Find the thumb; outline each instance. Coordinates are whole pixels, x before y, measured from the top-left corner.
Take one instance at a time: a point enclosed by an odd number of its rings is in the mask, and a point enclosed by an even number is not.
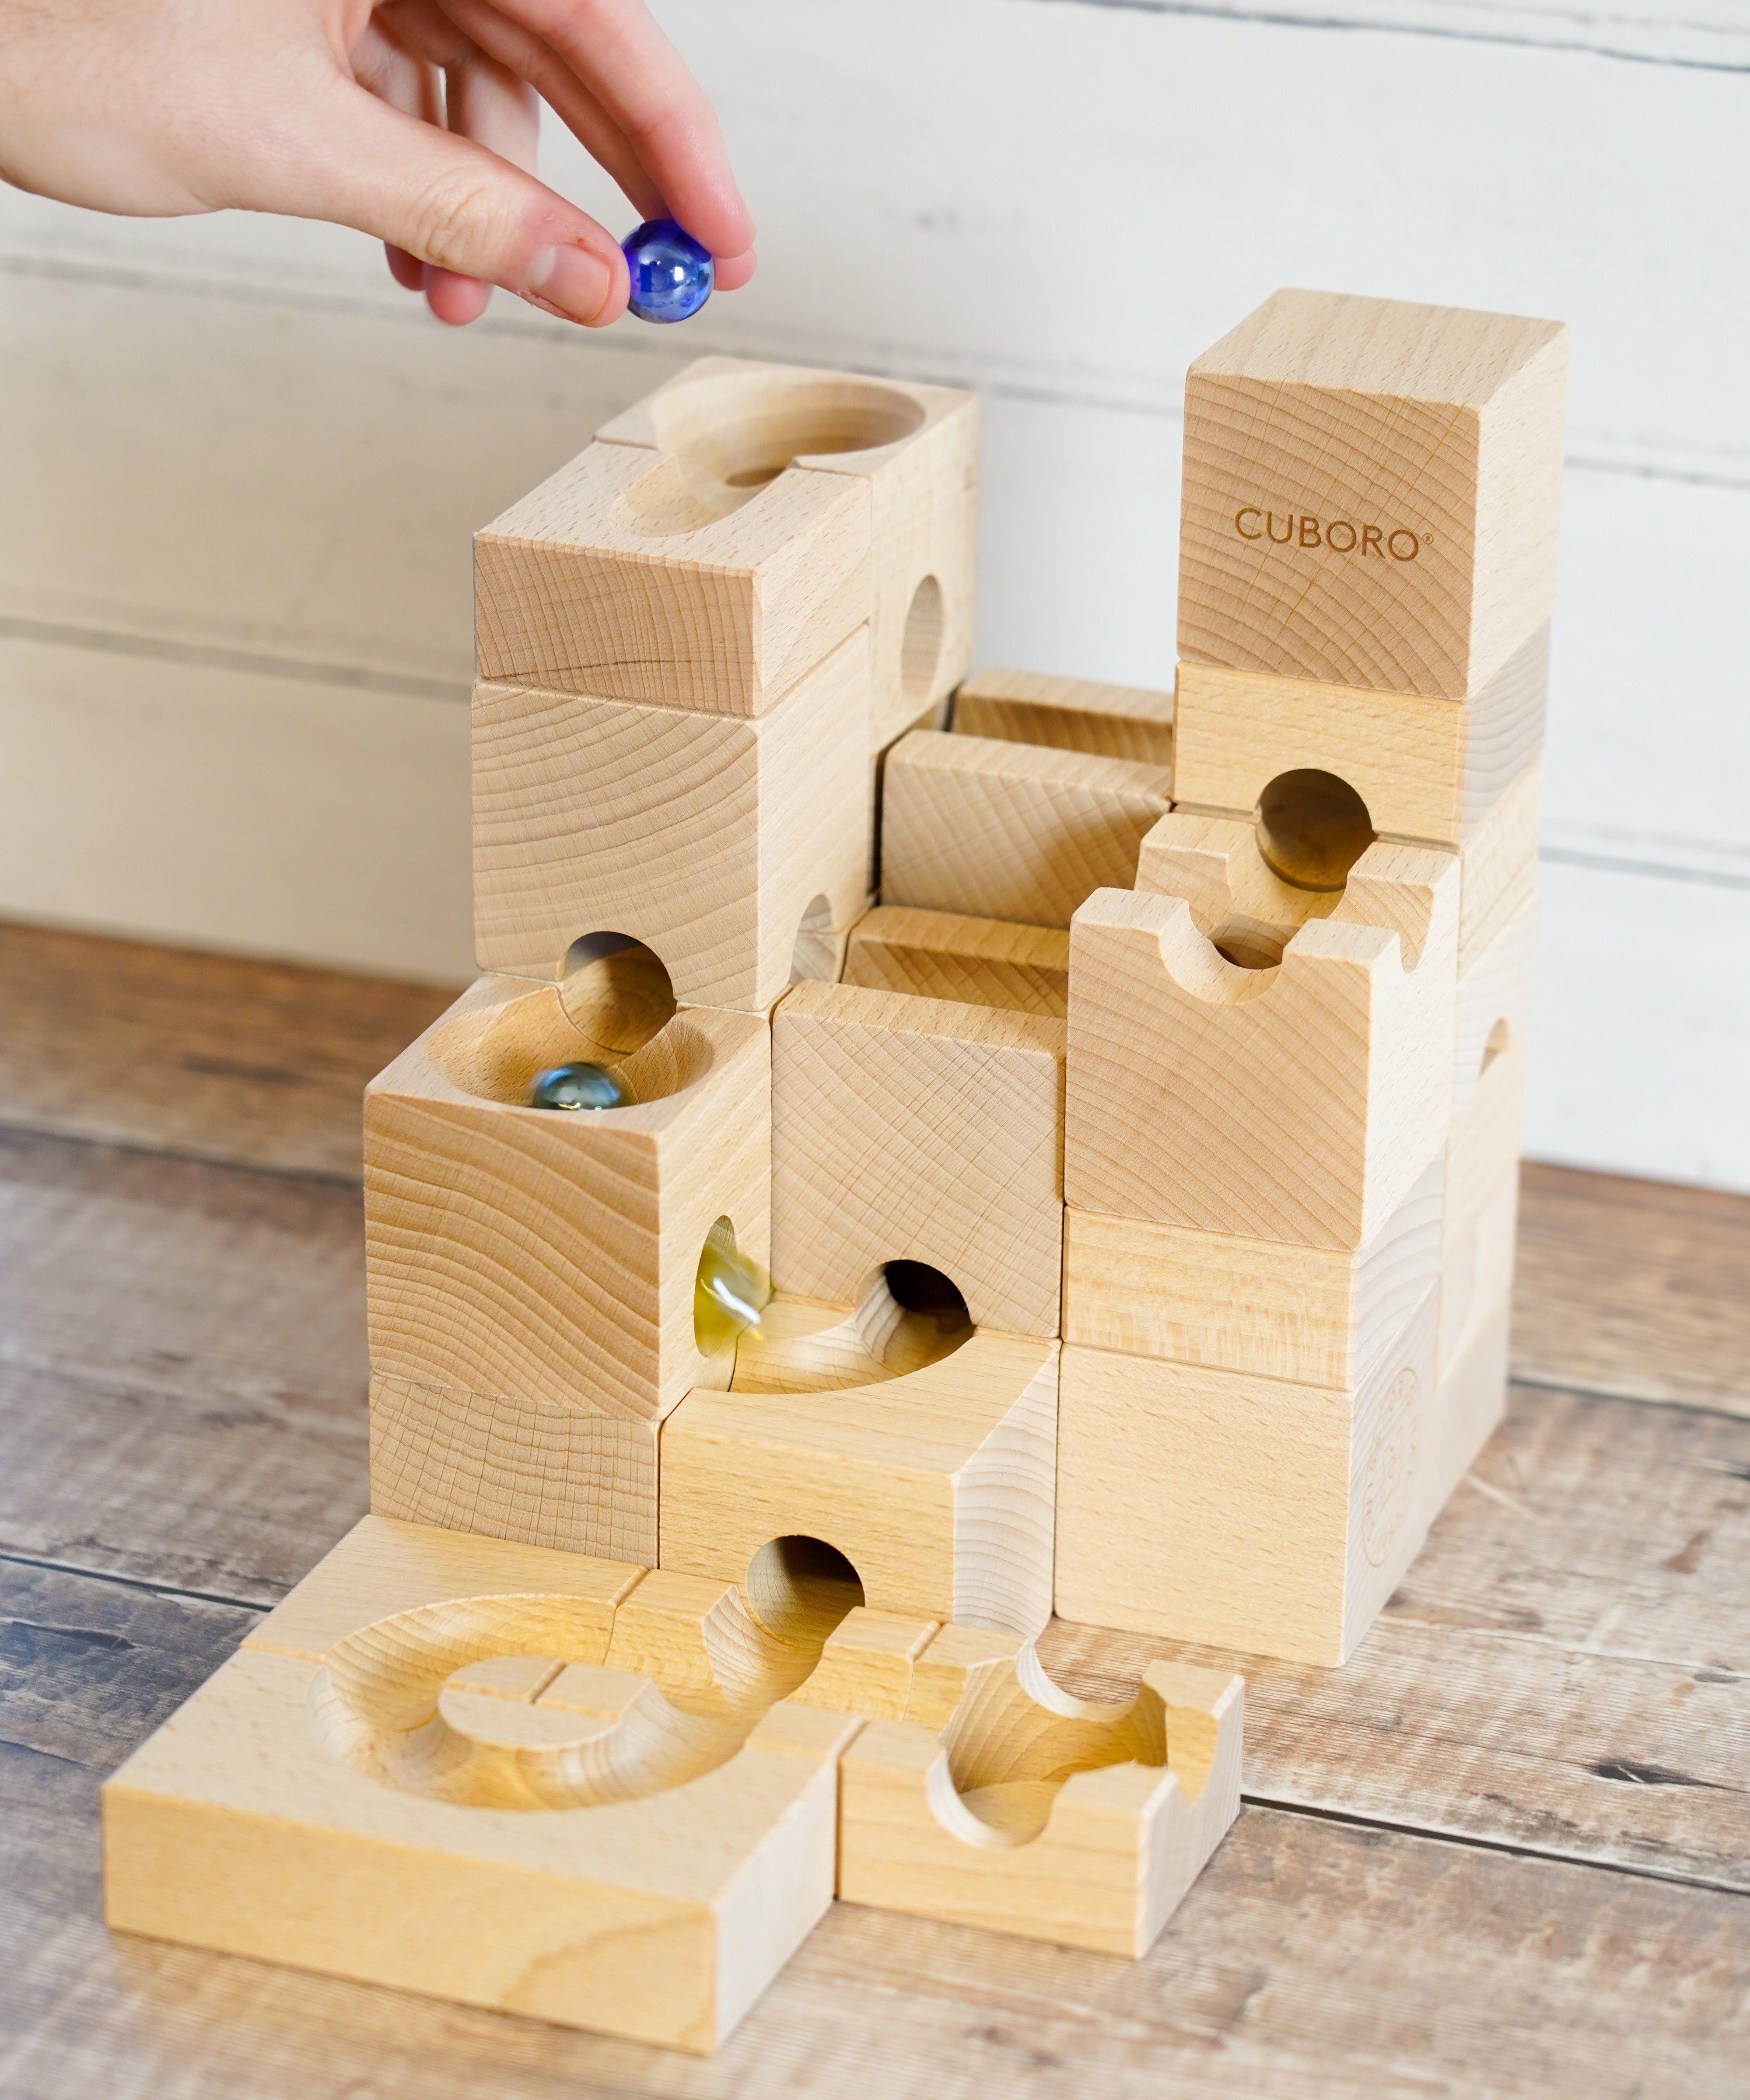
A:
[[[257,209],[342,223],[378,238],[433,266],[501,287],[564,319],[590,326],[603,326],[624,311],[629,293],[628,270],[618,243],[599,223],[524,171],[475,142],[404,113],[350,82],[337,82],[282,146],[281,165],[249,202]]]

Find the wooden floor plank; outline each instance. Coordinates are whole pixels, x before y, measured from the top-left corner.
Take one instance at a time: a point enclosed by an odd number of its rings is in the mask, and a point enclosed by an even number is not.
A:
[[[1539,1382],[1646,1400],[1691,1403],[1750,1417],[1750,1198],[1526,1162],[1523,1172],[1513,1345],[1515,1374]]]
[[[0,1131],[0,1549],[249,1601],[273,1602],[362,1514],[366,1504],[366,1379],[360,1196],[355,1188]]]
[[[0,1124],[352,1179],[360,1175],[362,1088],[452,1000],[455,990],[0,922]]]
[[[249,1616],[75,1577],[14,1569],[0,1586],[0,1617],[21,1627],[0,1685],[0,2090],[51,2100],[337,2100],[364,2093],[439,2100],[569,2095],[859,2094],[1157,2100],[1161,2093],[1260,2096],[1589,2095],[1589,2100],[1738,2091],[1750,2051],[1750,1909],[1740,1897],[1259,1808],[1247,1809],[1150,1957],[1139,1965],[837,1906],[720,2055],[707,2062],[244,1961],[106,1935],[100,1924],[95,1792],[102,1773],[209,1670]]]

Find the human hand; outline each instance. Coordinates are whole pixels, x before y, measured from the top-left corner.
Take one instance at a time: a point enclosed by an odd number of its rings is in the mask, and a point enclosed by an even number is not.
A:
[[[616,239],[531,174],[542,98],[624,190],[640,219],[671,214],[716,256],[716,287],[732,290],[753,274],[752,232],[711,106],[640,0],[0,0],[0,175],[16,187],[94,210],[165,217],[229,208],[333,221],[382,238],[394,276],[452,324],[477,319],[498,285],[558,316],[597,327],[616,319],[628,302],[628,271]]]

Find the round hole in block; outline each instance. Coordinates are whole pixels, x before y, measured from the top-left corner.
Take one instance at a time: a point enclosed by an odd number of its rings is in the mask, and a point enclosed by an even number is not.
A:
[[[1479,1074],[1487,1071],[1492,1064],[1509,1048],[1510,1039],[1510,1031],[1507,1021],[1503,1017],[1497,1020],[1492,1027],[1486,1040],[1479,1067]]]
[[[1334,774],[1316,769],[1298,769],[1276,776],[1262,792],[1256,811],[1257,839],[1261,856],[1279,879],[1295,887],[1321,893],[1343,889],[1351,867],[1377,836],[1365,803],[1353,788]]]
[[[800,924],[792,953],[789,982],[793,986],[806,982],[834,982],[837,974],[838,945],[831,902],[824,894],[817,894],[809,905]]]
[[[1217,929],[1210,938],[1218,952],[1228,962],[1247,970],[1259,971],[1279,967],[1286,943],[1280,933],[1255,927],[1225,925]]]
[[[901,688],[906,701],[920,710],[930,703],[937,673],[944,635],[945,613],[942,591],[936,576],[927,574],[918,584],[910,601],[902,637],[900,666]]]
[[[669,972],[652,949],[630,936],[615,931],[597,931],[577,938],[567,948],[561,966],[559,997],[566,1017],[582,1035],[611,1052],[624,1057],[642,1048],[675,1017],[677,1004]]]
[[[744,1584],[752,1614],[769,1632],[784,1639],[822,1641],[833,1626],[865,1602],[864,1587],[852,1560],[826,1541],[809,1535],[788,1534],[769,1540],[756,1551],[749,1563]]]
[[[759,1326],[761,1315],[772,1296],[769,1277],[763,1266],[738,1249],[734,1223],[726,1215],[715,1220],[705,1238],[695,1275],[694,1297],[694,1343],[701,1356],[713,1357],[733,1348],[742,1335]]]
[[[951,1354],[971,1339],[975,1330],[964,1295],[944,1273],[921,1262],[902,1258],[889,1261],[865,1280],[859,1298],[857,1325],[863,1348],[893,1375],[905,1375]]]

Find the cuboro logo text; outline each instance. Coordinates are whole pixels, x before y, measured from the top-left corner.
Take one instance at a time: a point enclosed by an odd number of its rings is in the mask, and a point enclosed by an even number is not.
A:
[[[1402,562],[1415,562],[1421,553],[1425,537],[1402,527],[1389,528],[1377,525],[1357,525],[1342,518],[1327,522],[1313,514],[1279,514],[1250,505],[1235,513],[1234,530],[1241,539],[1310,549],[1319,549],[1341,555],[1375,556]]]

